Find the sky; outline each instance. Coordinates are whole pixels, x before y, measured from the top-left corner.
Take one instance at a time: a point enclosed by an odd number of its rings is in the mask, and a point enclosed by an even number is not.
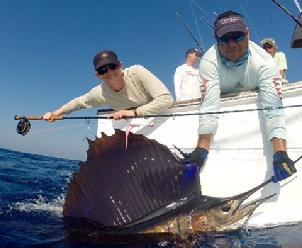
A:
[[[67,120],[50,123],[43,121],[31,121],[32,129],[25,137],[16,133],[16,122],[13,118],[15,114],[22,115],[42,115],[46,112],[55,110],[72,99],[85,93],[100,83],[95,77],[91,59],[101,49],[108,49],[116,51],[125,68],[134,64],[142,64],[160,78],[174,95],[173,76],[176,67],[184,62],[185,51],[196,45],[172,10],[167,0],[80,0],[0,0],[0,147],[25,152],[79,160],[86,160],[87,138],[94,139],[98,121]],[[175,9],[179,12],[206,51],[214,42],[213,31],[203,19],[213,22],[216,15],[228,10],[233,10],[243,14],[250,29],[251,39],[258,43],[265,37],[274,37],[280,50],[286,53],[289,68],[287,77],[290,82],[302,81],[301,68],[302,49],[290,49],[290,43],[295,23],[270,0],[194,0],[198,5],[193,4],[192,0],[170,0]],[[91,109],[73,112],[70,116],[95,116],[97,109]],[[280,0],[297,17],[300,13],[292,0]]]

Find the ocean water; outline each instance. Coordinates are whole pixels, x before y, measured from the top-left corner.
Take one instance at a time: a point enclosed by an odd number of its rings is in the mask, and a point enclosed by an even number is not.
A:
[[[79,166],[77,161],[62,159],[18,152],[0,148],[0,248],[43,247],[66,248],[85,247],[89,248],[96,247],[130,247],[123,245],[104,245],[98,240],[89,237],[84,239],[79,238],[71,239],[64,225],[62,214],[64,200],[69,181],[74,171],[78,170]],[[202,235],[196,239],[194,247],[220,247],[226,248],[231,247],[250,248],[254,247],[261,248],[269,248],[282,247],[295,248],[302,247],[302,224],[287,226],[281,226],[268,229],[248,230],[243,230],[236,232],[216,235],[212,234]],[[133,247],[179,247],[176,243],[165,241],[151,243],[143,242]]]

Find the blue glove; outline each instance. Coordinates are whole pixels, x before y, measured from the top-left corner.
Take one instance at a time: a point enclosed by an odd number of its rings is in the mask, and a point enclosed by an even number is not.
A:
[[[198,168],[202,168],[206,159],[207,159],[208,154],[208,150],[205,150],[207,149],[197,147],[194,151],[189,154],[188,155],[186,159],[185,158],[185,163],[194,163],[194,162],[200,167]]]
[[[293,174],[297,171],[294,165],[294,163],[288,156],[287,152],[283,151],[278,151],[274,153],[273,158],[273,167],[275,175],[275,176],[272,177],[273,182],[276,183],[287,178]]]
[[[203,166],[208,154],[208,150],[207,150],[203,148],[196,148],[193,152],[188,154],[183,154],[186,156],[185,157],[182,161],[184,166],[183,169],[184,169],[183,172],[182,183],[185,185],[190,182],[194,179],[196,178],[196,174],[199,173],[200,169]]]

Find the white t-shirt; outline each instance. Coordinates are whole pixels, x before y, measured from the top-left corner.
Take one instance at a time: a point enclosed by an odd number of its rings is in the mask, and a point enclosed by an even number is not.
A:
[[[201,96],[200,84],[199,77],[199,72],[198,68],[195,68],[186,64],[177,67],[174,76],[175,93],[176,97],[176,101],[180,101],[193,99],[202,97]]]
[[[279,68],[279,70],[287,70],[287,62],[285,54],[282,52],[276,52],[274,58]]]

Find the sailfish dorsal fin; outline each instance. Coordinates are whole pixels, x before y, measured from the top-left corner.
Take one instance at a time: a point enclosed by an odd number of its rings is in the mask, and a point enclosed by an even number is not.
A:
[[[149,139],[142,135],[130,133],[128,139],[128,146],[126,151],[125,146],[125,132],[119,130],[115,130],[115,134],[111,136],[107,136],[103,134],[102,138],[98,138],[94,141],[89,141],[89,148],[87,152],[87,162],[81,162],[79,171],[75,173],[70,183],[65,201],[63,212],[63,216],[82,217],[91,220],[107,227],[124,227],[144,220],[150,215],[154,216],[156,211],[161,210],[160,212],[170,211],[168,206],[172,206],[178,202],[189,200],[196,195],[200,195],[199,172],[197,166],[191,167],[181,162],[181,160],[174,156],[168,148],[154,140]]]

